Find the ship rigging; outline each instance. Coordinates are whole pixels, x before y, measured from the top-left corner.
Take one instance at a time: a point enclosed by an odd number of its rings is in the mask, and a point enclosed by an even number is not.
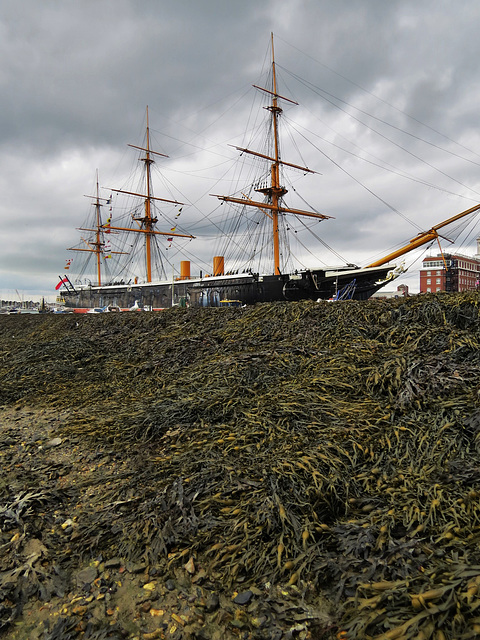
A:
[[[143,164],[143,187],[137,190],[112,188],[110,192],[138,199],[143,203],[140,211],[138,204],[128,212],[131,226],[114,221],[112,215],[102,217],[102,207],[111,205],[111,198],[101,198],[97,179],[96,194],[92,197],[96,222],[79,230],[93,234],[80,248],[71,248],[95,256],[96,279],[64,292],[70,306],[83,308],[109,305],[131,308],[139,303],[156,309],[183,303],[199,306],[218,306],[225,300],[246,304],[279,300],[330,299],[342,291],[348,291],[348,298],[366,299],[401,273],[401,267],[391,262],[410,251],[440,238],[439,230],[445,226],[469,216],[480,209],[479,204],[419,234],[405,246],[363,267],[351,264],[335,267],[302,267],[288,270],[287,264],[290,254],[287,231],[289,219],[317,223],[333,218],[312,208],[308,210],[289,206],[285,200],[288,190],[284,185],[283,174],[290,170],[311,176],[319,173],[307,166],[283,160],[280,142],[280,121],[283,111],[282,104],[296,106],[298,102],[278,92],[273,33],[271,39],[271,87],[253,85],[260,95],[268,97],[269,141],[261,151],[246,146],[233,145],[239,153],[267,166],[260,179],[255,178],[250,188],[242,188],[231,195],[212,194],[221,202],[246,212],[254,211],[262,227],[268,226],[268,241],[263,234],[259,250],[248,231],[241,242],[231,233],[223,234],[235,243],[246,265],[248,259],[259,258],[265,244],[271,248],[272,266],[261,270],[258,266],[236,269],[225,244],[225,251],[213,257],[213,267],[210,273],[191,274],[189,261],[184,259],[170,278],[160,260],[160,269],[154,274],[153,259],[155,241],[160,237],[171,243],[174,239],[194,240],[194,234],[180,232],[175,221],[185,203],[175,199],[160,198],[153,194],[151,169],[156,157],[169,157],[151,149],[149,119],[147,107],[145,144],[141,145],[128,145],[142,153],[140,160]],[[112,278],[105,277],[108,259],[125,257],[129,262],[140,252],[137,243],[129,245],[111,241],[131,234],[141,238],[144,269],[143,277],[125,280],[120,273]],[[156,204],[173,208],[177,211],[168,230],[158,229],[158,223],[168,220],[163,213],[157,214]],[[239,231],[241,217],[238,213],[231,229]],[[225,270],[224,254],[231,265]]]
[[[96,275],[95,286],[102,287],[102,273],[107,260],[113,256],[124,255],[129,255],[129,251],[120,251],[112,248],[111,237],[119,233],[134,234],[140,234],[143,238],[144,268],[144,282],[151,283],[153,279],[152,259],[154,240],[159,236],[165,238],[185,238],[192,239],[196,236],[177,232],[176,227],[166,231],[157,230],[156,226],[159,220],[154,211],[153,202],[159,202],[172,204],[179,207],[184,205],[181,201],[153,196],[151,168],[155,161],[153,156],[168,157],[167,155],[150,149],[150,133],[148,107],[146,113],[146,142],[145,147],[129,144],[133,148],[144,152],[144,157],[140,157],[140,161],[144,163],[144,193],[133,192],[121,189],[110,188],[112,192],[133,196],[143,199],[143,215],[138,213],[138,207],[130,215],[132,226],[120,226],[113,224],[111,214],[104,221],[101,210],[103,206],[108,205],[111,211],[112,194],[108,199],[100,197],[97,171],[96,192],[95,196],[86,196],[93,200],[92,204],[95,208],[95,223],[93,228],[80,227],[79,231],[86,231],[94,234],[93,239],[87,240],[83,239],[84,247],[69,247],[71,251],[87,252],[95,255]],[[160,275],[167,276],[162,262]]]

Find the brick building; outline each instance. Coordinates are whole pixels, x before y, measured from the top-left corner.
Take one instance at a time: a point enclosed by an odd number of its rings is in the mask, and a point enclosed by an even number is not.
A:
[[[401,284],[394,290],[386,290],[382,289],[373,294],[372,298],[378,298],[383,299],[405,297],[409,297],[409,287],[405,284]]]
[[[445,291],[456,292],[475,289],[479,288],[480,276],[480,252],[473,256],[466,256],[458,254],[441,254],[424,258],[420,275],[420,293]],[[477,252],[479,242],[477,239]]]

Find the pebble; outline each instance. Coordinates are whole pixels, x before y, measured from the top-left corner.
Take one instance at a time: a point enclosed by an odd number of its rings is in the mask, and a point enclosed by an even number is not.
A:
[[[118,558],[112,558],[110,559],[105,561],[104,565],[106,569],[120,568],[121,564],[122,564],[120,559]]]
[[[189,561],[184,565],[185,570],[191,575],[193,575],[195,572],[195,566],[194,562],[193,557],[190,557]]]
[[[206,603],[206,607],[207,612],[211,612],[216,610],[219,606],[219,598],[218,594],[215,593],[211,593],[207,599]]]
[[[60,437],[56,437],[44,444],[43,447],[47,449],[51,448],[56,447],[62,444],[62,440]]]
[[[134,574],[145,572],[147,566],[143,563],[139,563],[127,562],[125,566],[126,570],[131,573]]]
[[[91,583],[97,578],[98,572],[96,567],[90,566],[80,571],[76,575],[76,581],[79,586]]]
[[[267,617],[265,616],[258,616],[260,617],[252,618],[251,621],[252,625],[256,628],[260,628],[264,626],[267,621]]]
[[[251,599],[253,595],[253,593],[251,590],[247,590],[247,591],[239,593],[233,600],[234,603],[237,604],[243,605],[248,603]]]

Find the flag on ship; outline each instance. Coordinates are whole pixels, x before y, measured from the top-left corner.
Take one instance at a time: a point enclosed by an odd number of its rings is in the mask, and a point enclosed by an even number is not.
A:
[[[58,284],[56,285],[55,290],[59,290],[62,285],[67,283],[69,281],[67,277],[64,277],[64,278],[60,280]]]

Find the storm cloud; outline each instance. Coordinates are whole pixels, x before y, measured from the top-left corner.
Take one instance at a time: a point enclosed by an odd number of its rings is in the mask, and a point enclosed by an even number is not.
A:
[[[296,177],[295,188],[312,207],[336,219],[323,222],[314,232],[348,261],[364,264],[433,225],[480,201],[478,106],[480,97],[479,42],[480,5],[475,1],[290,0],[227,2],[223,0],[141,0],[83,0],[77,3],[48,0],[21,0],[0,6],[0,296],[11,300],[16,289],[28,298],[54,297],[54,287],[90,204],[83,196],[92,192],[97,168],[104,187],[122,187],[129,172],[127,143],[141,143],[148,104],[153,139],[170,158],[162,166],[174,196],[188,203],[183,221],[197,237],[192,247],[199,261],[211,262],[209,216],[215,219],[218,202],[208,194],[229,188],[224,175],[239,154],[228,145],[245,143],[252,99],[259,102],[252,85],[260,81],[269,65],[270,35],[273,31],[281,94],[299,102],[299,106],[285,107],[287,161],[305,163],[321,175]],[[461,252],[474,254],[477,231],[470,225],[454,246]],[[303,260],[339,263],[312,239]],[[409,274],[403,278],[415,290],[422,251],[408,257]]]

